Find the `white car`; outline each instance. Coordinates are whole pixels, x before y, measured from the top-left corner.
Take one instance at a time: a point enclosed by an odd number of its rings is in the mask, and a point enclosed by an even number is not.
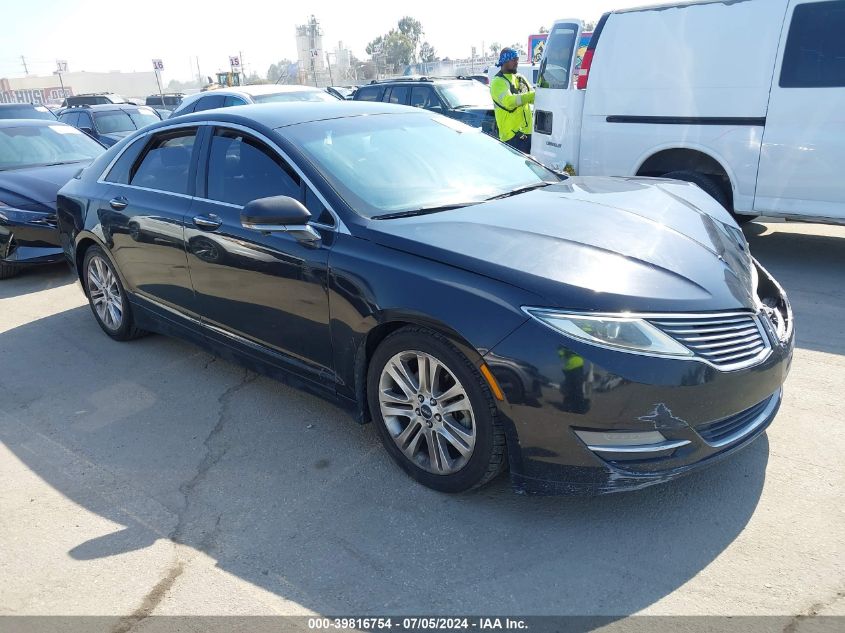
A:
[[[759,215],[834,222],[845,222],[845,191],[841,173],[845,152],[845,0],[746,0],[742,2],[700,1],[616,11],[604,15],[596,28],[579,71],[576,67],[576,46],[582,26],[578,20],[557,20],[545,47],[537,89],[532,154],[543,163],[559,169],[571,164],[579,175],[666,176],[696,183],[741,219]],[[578,72],[577,88],[571,78]]]
[[[171,113],[171,118],[185,114],[218,108],[257,103],[284,102],[289,101],[334,102],[339,99],[323,90],[313,87],[297,85],[248,85],[244,86],[217,89],[199,93],[185,97],[177,108]]]

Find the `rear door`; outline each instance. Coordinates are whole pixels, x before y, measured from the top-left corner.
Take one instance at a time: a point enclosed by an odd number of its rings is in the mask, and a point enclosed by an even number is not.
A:
[[[567,164],[578,165],[578,145],[580,141],[580,127],[584,101],[584,92],[575,89],[576,63],[583,23],[575,18],[555,21],[546,41],[536,83],[535,113],[534,132],[532,136],[532,155],[541,162],[553,168],[562,170]]]
[[[754,207],[756,212],[835,219],[845,219],[845,187],[842,182],[842,167],[845,162],[845,0],[815,1],[793,0],[788,9],[767,113]]]
[[[184,229],[185,217],[190,209],[195,179],[195,147],[199,126],[192,125],[164,130],[131,144],[110,170],[104,181],[112,185],[108,204],[112,211],[101,215],[102,230],[108,239],[108,246],[131,292],[146,302],[145,306],[166,317],[171,312],[193,315],[194,297],[187,266]]]

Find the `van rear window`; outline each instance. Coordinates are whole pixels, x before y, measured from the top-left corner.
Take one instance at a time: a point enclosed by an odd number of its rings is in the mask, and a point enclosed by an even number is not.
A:
[[[845,15],[845,0],[838,0],[831,2],[820,2],[797,5],[794,11],[785,49],[779,86],[783,88],[845,87]]]

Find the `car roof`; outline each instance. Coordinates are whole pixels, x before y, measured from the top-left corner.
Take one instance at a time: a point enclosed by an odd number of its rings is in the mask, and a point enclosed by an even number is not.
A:
[[[420,108],[377,102],[338,100],[334,102],[294,102],[253,104],[206,110],[199,113],[193,113],[166,120],[159,124],[154,124],[155,127],[163,127],[169,124],[185,124],[194,121],[203,121],[211,119],[223,122],[240,123],[253,122],[271,129],[315,121],[363,116],[407,113],[427,113]]]
[[[139,105],[127,103],[114,103],[112,104],[101,104],[70,107],[63,109],[62,114],[69,112],[79,112],[90,111],[95,112],[106,111],[139,109],[141,108],[150,109],[153,107],[149,105]]]
[[[63,126],[67,124],[55,120],[41,119],[0,119],[0,127],[37,127],[61,125]]]
[[[235,96],[243,96],[252,97],[260,95],[285,93],[286,92],[322,92],[321,89],[309,86],[280,84],[282,85],[270,84],[261,84],[236,87],[219,88],[193,94],[186,97],[182,102],[188,104],[202,97],[212,95]]]
[[[0,108],[11,108],[30,107],[34,108],[37,107],[48,107],[42,104],[26,103],[0,103]]]

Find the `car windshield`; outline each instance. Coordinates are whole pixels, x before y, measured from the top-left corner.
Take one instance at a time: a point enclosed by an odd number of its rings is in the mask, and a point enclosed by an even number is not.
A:
[[[252,98],[255,103],[286,102],[337,102],[337,98],[321,90],[306,90],[288,91],[269,94],[253,95]]]
[[[33,119],[56,120],[56,118],[45,106],[36,106],[25,104],[17,106],[10,106],[0,107],[0,118],[7,119]]]
[[[445,117],[421,113],[353,117],[299,124],[285,128],[284,134],[305,153],[352,209],[365,217],[476,203],[521,189],[560,181],[555,174],[517,151],[474,128]]]
[[[101,145],[80,131],[70,126],[57,123],[53,125],[37,125],[0,128],[0,170],[16,169],[26,167],[78,162],[92,160],[105,151]]]
[[[474,80],[458,81],[438,84],[441,93],[444,97],[451,108],[479,106],[489,108],[493,108],[493,102],[488,88],[479,82]]]

